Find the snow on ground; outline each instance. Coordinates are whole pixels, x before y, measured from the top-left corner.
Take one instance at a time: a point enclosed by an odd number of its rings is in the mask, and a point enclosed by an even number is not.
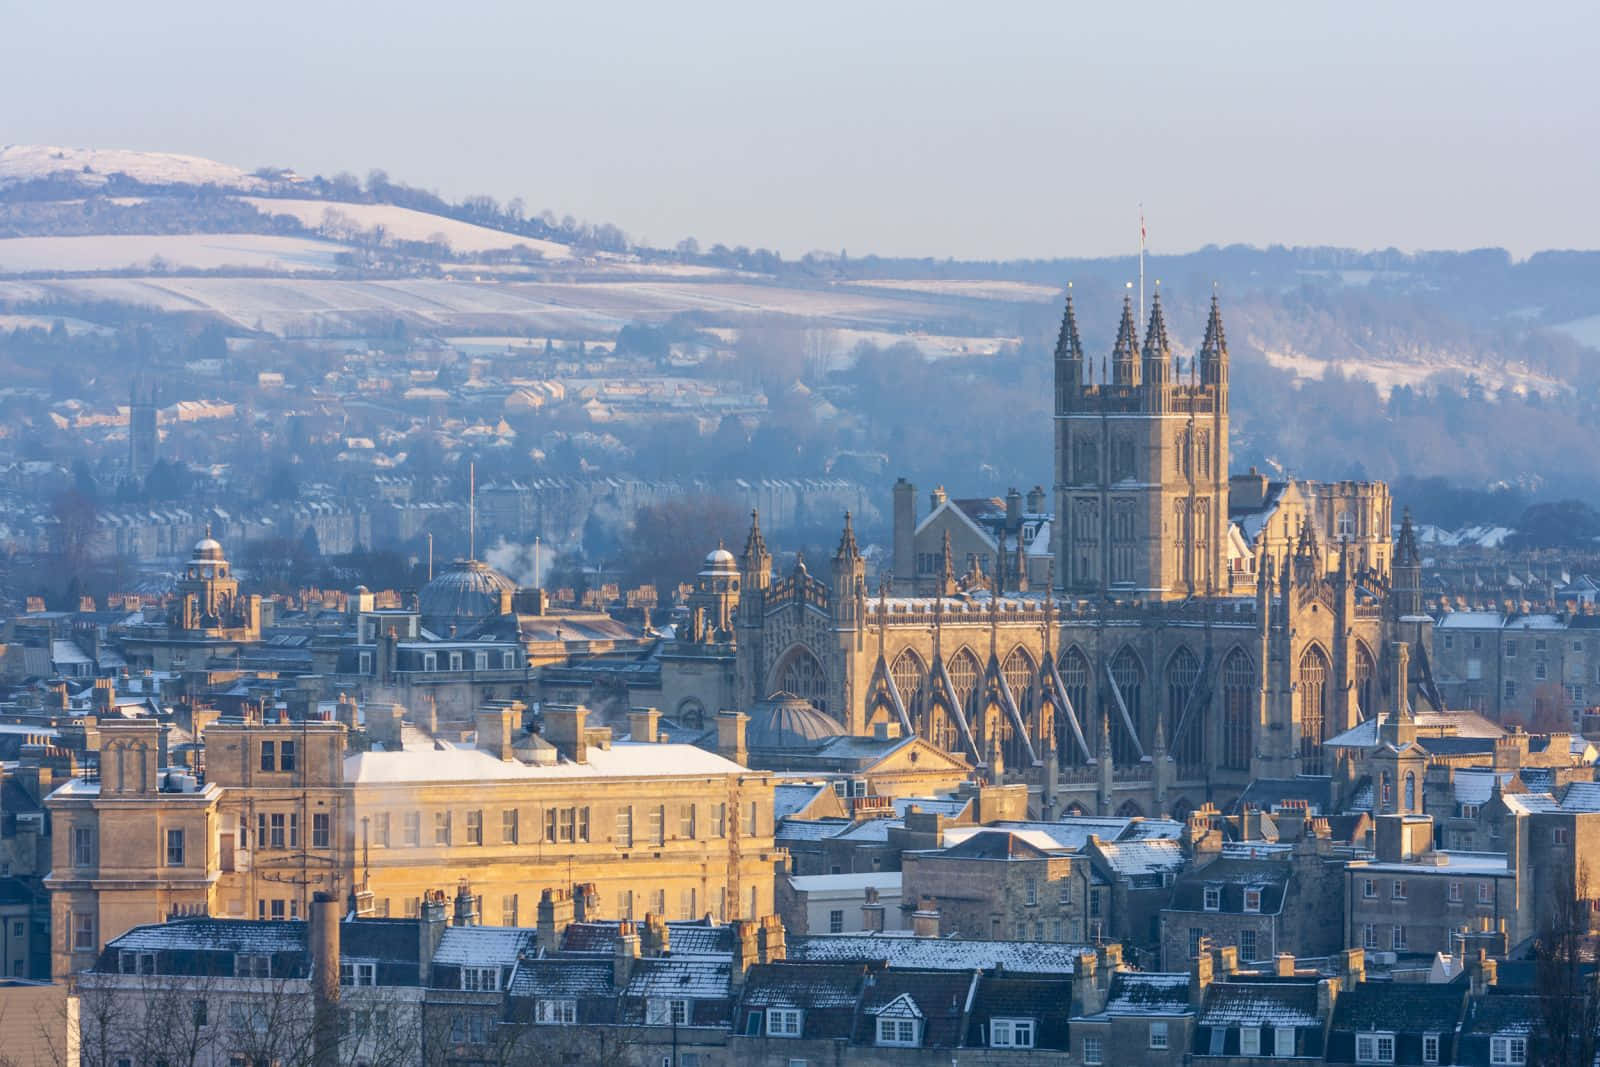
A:
[[[1059,287],[1004,280],[896,279],[871,279],[851,282],[847,284],[987,300],[1021,302],[1046,302],[1058,299],[1063,290]]]
[[[188,268],[205,270],[232,267],[286,271],[332,271],[335,267],[335,255],[347,247],[318,239],[250,234],[182,234],[178,235],[107,235],[11,238],[0,239],[0,274],[44,272],[77,273],[149,268],[153,259],[163,260],[169,269]]]
[[[571,248],[560,243],[521,236],[408,208],[384,204],[361,204],[305,199],[281,199],[266,197],[240,197],[245,201],[268,215],[290,215],[309,228],[321,228],[341,216],[360,231],[369,232],[380,226],[394,239],[423,242],[441,234],[455,253],[474,253],[507,249],[523,245],[542,254],[547,262],[571,258]]]
[[[1548,377],[1509,367],[1491,368],[1460,363],[1398,363],[1378,361],[1330,361],[1301,353],[1269,352],[1264,353],[1269,365],[1289,371],[1300,379],[1320,380],[1330,367],[1347,378],[1361,377],[1373,383],[1380,395],[1386,398],[1399,385],[1417,387],[1426,385],[1438,375],[1474,376],[1490,391],[1500,391],[1509,388],[1521,392],[1532,391],[1547,395],[1570,390],[1569,386]]]
[[[147,184],[216,184],[244,190],[258,190],[266,187],[267,183],[234,166],[194,156],[116,149],[93,149],[30,145],[0,145],[0,187],[67,171],[83,185],[102,185],[109,175],[120,172]]]
[[[1591,347],[1600,348],[1600,315],[1593,315],[1555,325],[1553,328],[1569,335],[1581,344]]]
[[[8,332],[21,329],[51,329],[56,322],[61,322],[70,335],[95,334],[110,334],[114,332],[111,328],[77,318],[55,317],[44,315],[0,314],[0,332]]]

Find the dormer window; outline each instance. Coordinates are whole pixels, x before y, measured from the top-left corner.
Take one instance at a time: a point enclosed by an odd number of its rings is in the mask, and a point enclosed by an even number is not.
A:
[[[499,990],[500,980],[500,970],[495,967],[463,967],[460,972],[460,987],[463,991],[484,992],[495,992]]]
[[[1361,1064],[1391,1064],[1395,1062],[1395,1035],[1391,1032],[1370,1032],[1356,1034],[1356,1063]]]
[[[271,960],[270,955],[238,953],[235,957],[235,964],[234,971],[235,977],[258,978],[271,978]]]
[[[1491,1038],[1491,1052],[1490,1063],[1499,1067],[1521,1067],[1527,1063],[1527,1037],[1520,1035],[1496,1035]]]
[[[127,975],[155,975],[155,953],[145,952],[121,951],[119,955],[119,973]]]
[[[576,1003],[575,999],[551,998],[537,1000],[535,1019],[537,1023],[543,1025],[574,1025],[576,1021]]]
[[[1249,912],[1260,912],[1262,903],[1262,889],[1258,887],[1247,887],[1244,892],[1244,911]]]
[[[993,1018],[990,1025],[990,1047],[999,1048],[1033,1048],[1035,1041],[1035,1021],[1031,1018]]]
[[[1208,885],[1203,889],[1203,908],[1207,911],[1219,911],[1221,904],[1221,895],[1222,891],[1220,886]]]
[[[909,1018],[887,1018],[879,1017],[877,1024],[877,1044],[881,1046],[915,1047],[920,1046],[920,1020]]]
[[[779,1008],[768,1008],[766,1013],[767,1033],[769,1037],[800,1038],[802,1031],[802,1013],[799,1009]]]

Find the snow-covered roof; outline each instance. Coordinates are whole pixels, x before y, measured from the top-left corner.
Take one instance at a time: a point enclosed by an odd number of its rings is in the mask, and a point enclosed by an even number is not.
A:
[[[868,888],[875,888],[881,892],[900,893],[902,885],[902,872],[880,872],[830,874],[826,875],[794,875],[789,878],[790,885],[796,892],[819,893],[860,891]]]
[[[1165,1015],[1187,1014],[1190,1010],[1188,1000],[1190,977],[1187,973],[1121,972],[1114,976],[1111,989],[1103,1011],[1096,1016]]]
[[[553,765],[529,765],[516,760],[502,760],[469,744],[439,741],[435,745],[393,752],[366,752],[346,756],[344,765],[345,781],[354,784],[391,784],[419,782],[503,780],[516,779],[572,779],[626,777],[646,778],[718,776],[748,773],[740,765],[696,746],[683,744],[617,742],[606,748],[590,744],[585,764],[566,761]]]
[[[433,963],[446,965],[507,966],[515,964],[524,950],[530,948],[536,942],[536,930],[513,927],[470,926],[452,926],[446,928],[433,958]]]
[[[958,970],[991,969],[998,965],[1018,973],[1072,974],[1077,956],[1094,949],[1090,946],[1043,942],[970,940],[914,937],[908,931],[828,935],[809,935],[792,938],[787,946],[788,958],[814,962],[883,961],[893,969]]]
[[[1269,1028],[1284,1027],[1321,1027],[1322,1021],[1316,1012],[1317,986],[1312,983],[1273,983],[1272,982],[1230,981],[1213,983],[1208,990],[1205,1004],[1198,1025],[1220,1027],[1239,1025]]]
[[[692,958],[667,958],[640,960],[635,966],[623,995],[634,997],[668,996],[692,999],[716,999],[728,996],[731,965],[729,960],[696,957]]]
[[[1177,872],[1184,867],[1186,861],[1180,842],[1166,838],[1134,841],[1102,843],[1099,847],[1107,863],[1118,876],[1131,878]]]

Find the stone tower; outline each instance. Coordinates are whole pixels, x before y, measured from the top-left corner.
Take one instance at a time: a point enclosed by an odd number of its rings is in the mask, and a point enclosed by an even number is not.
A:
[[[1176,372],[1158,289],[1141,346],[1130,299],[1125,298],[1116,343],[1099,377],[1084,354],[1069,293],[1055,356],[1056,580],[1065,592],[1162,600],[1225,592],[1228,507],[1228,357],[1218,304],[1214,297],[1204,339],[1184,381]]]

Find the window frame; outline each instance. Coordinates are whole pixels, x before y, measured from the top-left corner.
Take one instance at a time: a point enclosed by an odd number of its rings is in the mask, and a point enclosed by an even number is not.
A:
[[[1147,1039],[1149,1049],[1164,1050],[1170,1048],[1170,1030],[1168,1022],[1164,1020],[1156,1020],[1149,1023]]]
[[[1365,1031],[1357,1033],[1355,1062],[1359,1064],[1391,1064],[1395,1062],[1397,1045],[1395,1031]],[[1388,1048],[1385,1052],[1385,1042]]]
[[[168,827],[165,832],[165,866],[181,868],[186,866],[186,839],[185,830],[180,827]]]
[[[1033,1049],[1035,1045],[1037,1028],[1035,1019],[1031,1017],[994,1017],[990,1019],[989,1040],[989,1048],[1000,1048]]]
[[[802,1037],[803,1027],[803,1013],[800,1009],[768,1007],[765,1013],[766,1034],[770,1037],[797,1038]]]
[[[1102,1034],[1085,1034],[1082,1039],[1081,1050],[1083,1062],[1087,1067],[1100,1067],[1104,1062],[1104,1044]]]
[[[1239,1030],[1239,1047],[1241,1056],[1261,1056],[1261,1028],[1241,1026]]]

